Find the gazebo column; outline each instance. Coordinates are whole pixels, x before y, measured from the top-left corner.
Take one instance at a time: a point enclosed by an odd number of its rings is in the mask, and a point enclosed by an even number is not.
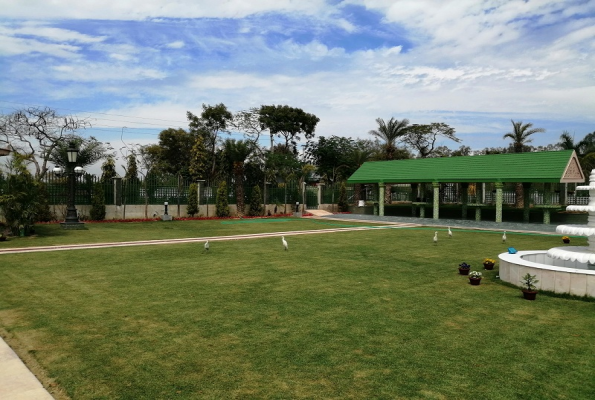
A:
[[[550,208],[547,207],[552,205],[552,187],[551,183],[548,182],[544,184],[544,198],[543,196],[544,201],[543,222],[545,224],[550,224]]]
[[[384,216],[384,212],[385,192],[385,184],[383,183],[379,183],[378,186],[378,203],[379,207],[378,214],[380,216]]]
[[[500,181],[495,183],[496,193],[496,213],[495,222],[497,223],[501,223],[502,221],[502,217],[503,195],[503,185]]]
[[[433,190],[433,219],[438,220],[439,218],[439,200],[440,202],[439,189],[440,185],[439,182],[432,182]]]
[[[467,219],[467,213],[468,195],[469,183],[465,182],[464,182],[460,184],[462,185],[461,186],[462,194],[461,192],[462,208],[462,219]]]
[[[567,205],[567,193],[568,195],[567,188],[568,184],[567,183],[563,183],[565,184],[559,185],[559,204],[565,206]]]
[[[524,205],[523,216],[523,220],[525,223],[529,223],[530,219],[530,211],[531,195],[530,191],[531,187],[531,183],[529,182],[523,182]]]

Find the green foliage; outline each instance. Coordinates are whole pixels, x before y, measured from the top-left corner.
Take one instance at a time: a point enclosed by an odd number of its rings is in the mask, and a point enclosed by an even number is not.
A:
[[[0,195],[0,206],[7,224],[14,235],[19,235],[19,227],[23,227],[25,235],[29,235],[33,230],[34,222],[38,221],[38,216],[44,214],[44,219],[49,212],[49,207],[47,207],[47,196],[44,196],[44,191],[42,185],[37,181],[27,169],[25,163],[26,157],[14,152],[13,157],[9,164],[10,172],[6,178],[5,187],[5,194]],[[42,199],[46,198],[45,205]]]
[[[384,142],[384,155],[383,159],[390,160],[396,159],[394,154],[397,150],[396,144],[397,140],[407,133],[407,128],[409,124],[409,119],[398,120],[393,117],[387,122],[380,118],[375,119],[378,125],[378,129],[369,131],[369,134]]]
[[[93,194],[91,202],[90,216],[91,220],[96,221],[104,220],[106,215],[106,210],[103,186],[100,182],[94,185]]]
[[[190,176],[195,179],[205,179],[208,168],[208,154],[205,146],[203,137],[197,136],[194,144],[191,150],[190,163],[189,168]]]
[[[286,105],[282,106],[272,105],[264,105],[260,107],[259,115],[260,113],[259,121],[262,127],[269,129],[271,136],[271,149],[272,147],[272,139],[274,135],[283,136],[285,139],[285,149],[296,151],[297,142],[301,139],[299,135],[303,133],[306,139],[310,139],[314,137],[314,133],[316,126],[320,119],[314,115],[304,112],[303,109],[290,107]]]
[[[199,212],[198,199],[198,184],[196,183],[192,183],[189,187],[189,191],[187,209],[187,214],[191,216],[193,216]]]
[[[228,202],[227,185],[225,181],[221,181],[219,184],[216,197],[216,217],[229,217],[230,215],[229,207]]]
[[[116,166],[114,158],[110,156],[104,162],[101,167],[102,173],[100,180],[102,182],[109,182],[111,183],[113,178],[117,177]]]
[[[524,289],[530,291],[535,291],[537,287],[534,285],[540,281],[536,279],[536,275],[531,275],[528,273],[522,277],[521,282]]]
[[[529,151],[530,147],[526,145],[531,142],[532,142],[532,138],[530,136],[536,133],[546,132],[544,128],[532,128],[533,124],[529,123],[523,124],[522,121],[515,122],[514,120],[510,120],[513,126],[513,131],[507,133],[503,136],[504,140],[508,138],[512,140],[512,146],[515,153],[519,153]]]
[[[126,157],[127,164],[125,168],[126,172],[125,176],[124,178],[130,183],[137,182],[139,181],[138,172],[138,168],[136,156],[133,152]]]
[[[67,151],[72,142],[78,151],[76,165],[83,167],[94,164],[103,159],[108,159],[113,157],[113,154],[107,149],[103,143],[98,141],[95,137],[84,138],[74,134],[66,135],[62,140],[56,142],[56,144],[51,153],[50,160],[61,167],[66,168],[68,164],[68,158]]]
[[[351,162],[353,158],[356,149],[355,143],[352,139],[343,137],[332,136],[329,138],[319,137],[317,143],[312,141],[308,142],[305,149],[306,156],[317,168],[319,174],[327,184],[332,184],[338,180],[348,178],[359,166]]]
[[[439,136],[452,140],[458,143],[462,141],[455,134],[455,129],[444,123],[432,123],[428,124],[415,124],[407,128],[406,133],[403,137],[403,141],[404,143],[417,151],[420,158],[432,157],[436,151],[435,147]]]
[[[195,143],[195,135],[182,129],[176,129],[170,128],[160,132],[159,137],[159,150],[157,154],[152,154],[158,158],[157,167],[162,173],[179,174],[186,176],[189,174],[191,156],[192,148]]]
[[[251,216],[259,216],[263,215],[262,193],[261,192],[260,187],[257,185],[253,187],[251,195],[250,200],[248,215]]]
[[[339,191],[338,207],[340,212],[347,212],[348,210],[349,205],[347,199],[346,187],[345,182],[341,182],[341,183]]]

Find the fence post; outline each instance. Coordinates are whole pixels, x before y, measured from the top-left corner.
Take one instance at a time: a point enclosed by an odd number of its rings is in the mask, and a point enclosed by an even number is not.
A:
[[[324,185],[324,183],[319,183],[318,186],[318,207],[316,208],[320,209],[322,202],[323,198],[322,193]]]

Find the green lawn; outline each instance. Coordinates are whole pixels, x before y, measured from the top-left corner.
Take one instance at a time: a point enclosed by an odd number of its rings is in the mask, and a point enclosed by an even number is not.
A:
[[[481,286],[470,286],[466,277],[458,275],[457,265],[464,261],[477,270],[484,256],[494,258],[511,245],[519,249],[545,249],[559,245],[559,237],[507,233],[510,243],[501,244],[501,233],[457,231],[450,241],[442,229],[437,247],[431,242],[435,228],[388,229],[286,237],[291,251],[284,252],[278,237],[212,243],[210,253],[204,254],[200,243],[6,255],[0,255],[0,324],[7,341],[31,364],[58,398],[65,394],[74,399],[374,399],[586,399],[595,398],[595,302],[539,294],[535,302],[523,300],[520,291],[496,280],[497,270],[485,272]],[[149,231],[160,232],[168,237],[205,236],[266,231],[314,229],[315,221],[296,221],[227,225],[217,221],[197,222],[157,223],[94,225],[87,233],[87,241],[108,237],[146,239]],[[54,236],[31,240],[42,244],[80,241],[79,232],[62,232]],[[586,244],[586,240],[573,238],[573,245]]]

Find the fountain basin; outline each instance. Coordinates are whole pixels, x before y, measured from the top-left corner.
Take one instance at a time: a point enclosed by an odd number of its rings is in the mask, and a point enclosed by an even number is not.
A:
[[[595,297],[595,270],[589,269],[589,264],[578,261],[555,259],[548,256],[546,251],[519,251],[515,254],[503,253],[499,255],[499,271],[500,279],[516,286],[521,286],[521,278],[528,273],[535,276],[539,281],[536,285],[537,289],[551,291],[557,293],[565,293],[574,295]]]

